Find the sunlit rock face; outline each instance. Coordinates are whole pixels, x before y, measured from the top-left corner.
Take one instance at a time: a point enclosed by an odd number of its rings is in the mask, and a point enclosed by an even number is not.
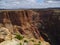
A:
[[[25,35],[25,37],[31,38],[35,38],[40,39],[40,34],[38,30],[37,26],[36,26],[39,19],[38,16],[39,18],[39,14],[31,10],[22,10],[18,11],[0,11],[0,20],[1,26],[0,27],[6,28],[5,29],[5,31],[10,32],[8,34],[20,33],[21,34]],[[7,35],[7,34],[6,33],[6,35]],[[3,35],[3,37],[4,37],[4,36]]]

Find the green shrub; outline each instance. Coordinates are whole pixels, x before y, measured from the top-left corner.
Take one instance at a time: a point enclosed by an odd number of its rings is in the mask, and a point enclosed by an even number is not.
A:
[[[18,34],[17,33],[15,38],[19,39],[20,40],[24,39],[22,38],[24,37]]]
[[[29,42],[26,40],[24,40],[24,42]]]

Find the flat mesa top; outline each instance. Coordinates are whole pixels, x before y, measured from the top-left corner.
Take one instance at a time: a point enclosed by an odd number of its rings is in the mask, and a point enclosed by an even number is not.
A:
[[[0,12],[3,11],[33,11],[31,10],[22,10],[18,9],[20,10],[0,10]]]

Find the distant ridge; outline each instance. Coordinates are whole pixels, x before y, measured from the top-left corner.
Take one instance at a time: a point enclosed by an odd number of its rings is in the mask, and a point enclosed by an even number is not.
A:
[[[39,10],[37,9],[43,10],[50,9],[48,10],[53,9],[60,9],[60,7],[49,7],[47,8],[25,8],[13,9],[0,9],[1,10],[32,10],[36,9]]]

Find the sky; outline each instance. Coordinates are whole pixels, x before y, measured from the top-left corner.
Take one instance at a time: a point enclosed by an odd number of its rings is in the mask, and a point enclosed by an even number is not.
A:
[[[0,9],[15,9],[26,8],[26,9],[29,8],[42,8],[55,7],[60,7],[60,0],[0,0]]]

